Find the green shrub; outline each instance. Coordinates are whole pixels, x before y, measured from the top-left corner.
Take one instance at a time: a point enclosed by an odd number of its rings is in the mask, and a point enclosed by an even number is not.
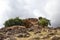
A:
[[[39,17],[39,25],[44,26],[42,27],[46,26],[51,25],[50,22],[51,21],[47,19],[42,17]]]
[[[13,19],[14,18],[12,18],[8,20],[4,23],[5,27],[11,27],[9,26],[19,25],[23,26],[24,24],[24,23],[21,18],[20,20],[19,17],[17,17]]]

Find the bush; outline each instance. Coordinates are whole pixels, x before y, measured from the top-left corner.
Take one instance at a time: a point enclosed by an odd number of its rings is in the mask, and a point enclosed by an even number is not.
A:
[[[42,17],[39,17],[39,25],[44,27],[45,26],[51,25],[50,22],[51,21],[47,19]]]
[[[24,24],[24,23],[21,18],[20,20],[19,17],[17,17],[13,19],[14,18],[12,18],[8,20],[4,23],[5,27],[11,27],[9,26],[19,25],[23,26]]]

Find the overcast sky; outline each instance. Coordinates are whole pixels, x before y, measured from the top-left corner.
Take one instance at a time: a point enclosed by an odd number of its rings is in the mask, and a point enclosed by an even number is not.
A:
[[[8,19],[14,17],[12,18],[17,17],[18,17],[18,16],[22,18],[36,17],[43,16],[41,17],[45,17],[51,20],[52,26],[60,26],[60,0],[0,0],[0,28],[3,27],[3,23]]]

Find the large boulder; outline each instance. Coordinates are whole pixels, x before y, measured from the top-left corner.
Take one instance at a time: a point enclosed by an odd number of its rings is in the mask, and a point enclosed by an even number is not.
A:
[[[26,32],[27,31],[25,27],[26,26],[11,26],[13,27],[6,28],[7,32],[15,33]]]
[[[32,27],[32,26],[37,24],[38,26],[38,19],[34,18],[27,18],[29,19],[25,19],[23,20],[25,24],[26,28],[28,28]]]

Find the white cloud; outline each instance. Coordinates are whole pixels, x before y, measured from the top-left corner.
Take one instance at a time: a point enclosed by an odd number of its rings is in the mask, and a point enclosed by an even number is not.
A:
[[[52,0],[48,1],[48,2],[45,7],[45,12],[49,15],[47,16],[51,16],[49,17],[51,20],[51,22],[53,26],[60,26],[59,23],[60,25],[59,21],[60,19],[57,17],[60,17],[60,16],[56,16],[60,14],[58,8],[59,10],[59,0]]]
[[[2,25],[5,20],[12,17],[16,17],[16,16],[22,17],[22,18],[26,18],[26,17],[39,17],[39,16],[42,16],[48,18],[52,20],[52,22],[54,22],[57,21],[56,19],[58,19],[58,21],[60,20],[60,19],[57,18],[60,17],[59,15],[59,12],[58,12],[60,9],[59,9],[59,4],[60,3],[59,0],[0,0],[0,25]],[[56,24],[59,24],[58,22]],[[56,16],[56,15],[58,15]],[[58,9],[59,9],[59,10]],[[54,19],[54,20],[53,20]]]
[[[41,10],[35,9],[33,12],[33,14],[37,17],[41,16],[42,17],[47,17],[42,13],[39,11]]]
[[[7,3],[7,0],[0,0],[0,29],[2,25],[3,27],[3,23],[4,21],[7,17],[5,15],[5,11],[6,13],[7,8],[9,8],[7,5],[8,1]]]

